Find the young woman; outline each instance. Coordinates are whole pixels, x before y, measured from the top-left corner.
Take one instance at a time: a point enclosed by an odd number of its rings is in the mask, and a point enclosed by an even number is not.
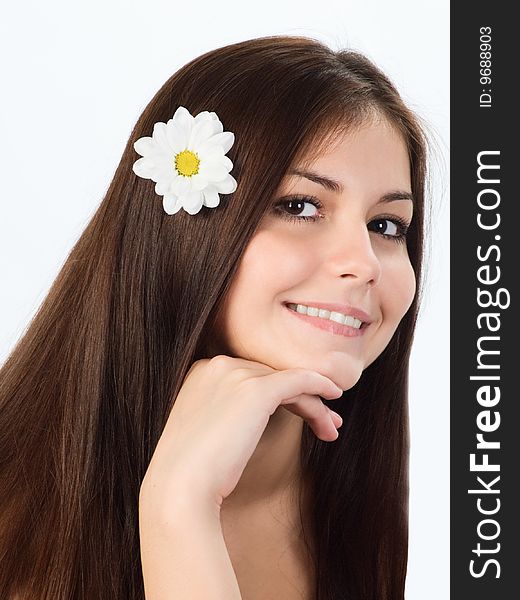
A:
[[[408,446],[407,395],[408,362],[419,305],[423,244],[426,143],[420,124],[386,76],[360,53],[332,50],[312,38],[276,36],[236,43],[207,53],[175,72],[149,103],[134,128],[106,196],[69,257],[33,321],[0,370],[0,598],[193,600],[242,599],[392,600],[404,597],[407,558]]]

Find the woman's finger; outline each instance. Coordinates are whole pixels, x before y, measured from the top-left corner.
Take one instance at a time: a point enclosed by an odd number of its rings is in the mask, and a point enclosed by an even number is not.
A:
[[[279,405],[288,403],[293,398],[302,394],[321,396],[329,400],[338,398],[344,393],[331,379],[315,371],[299,368],[293,368],[280,371],[276,371],[267,375],[259,377],[256,384],[261,393],[265,387],[265,400],[272,403],[272,408],[271,415]]]
[[[335,440],[338,436],[336,423],[331,410],[324,404],[319,396],[315,396],[302,394],[294,398],[290,399],[291,401],[283,404],[283,408],[296,415],[304,419],[319,438],[328,441]]]

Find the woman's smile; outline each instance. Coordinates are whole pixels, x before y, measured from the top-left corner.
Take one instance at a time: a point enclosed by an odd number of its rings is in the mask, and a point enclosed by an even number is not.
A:
[[[363,323],[358,327],[353,325],[345,324],[330,319],[330,318],[312,315],[297,311],[294,304],[284,304],[285,309],[294,316],[304,323],[307,323],[321,330],[337,335],[348,337],[354,337],[358,338],[364,335],[366,328],[369,324],[365,322],[363,327]],[[359,319],[355,321],[359,323]]]
[[[351,326],[342,324],[334,321],[316,316],[312,316],[300,313],[293,310],[286,306],[286,310],[295,317],[303,322],[330,333],[340,335],[347,337],[356,337],[358,338],[364,334],[365,329],[357,329]]]

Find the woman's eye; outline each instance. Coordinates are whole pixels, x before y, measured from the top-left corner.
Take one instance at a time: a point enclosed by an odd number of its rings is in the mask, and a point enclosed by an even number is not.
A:
[[[397,226],[395,222],[394,222],[389,219],[378,219],[375,221],[377,224],[376,230],[380,233],[393,236],[398,235],[399,231]]]
[[[322,203],[316,198],[312,196],[300,195],[295,195],[283,199],[278,202],[275,207],[275,210],[280,213],[283,218],[293,221],[314,221],[322,217],[316,209],[322,208]]]
[[[325,216],[316,209],[322,209],[323,205],[316,197],[304,195],[292,195],[281,199],[274,207],[275,211],[284,219],[294,222],[317,221]],[[399,243],[404,243],[409,225],[404,219],[395,215],[384,215],[372,220],[368,225],[368,229],[377,233],[385,239],[392,240]]]
[[[387,217],[378,217],[377,219],[373,219],[369,224],[369,230],[371,225],[374,225],[373,231],[380,234],[386,239],[390,239],[396,242],[402,243],[405,241],[407,232],[409,225],[401,218],[397,216],[389,216]]]

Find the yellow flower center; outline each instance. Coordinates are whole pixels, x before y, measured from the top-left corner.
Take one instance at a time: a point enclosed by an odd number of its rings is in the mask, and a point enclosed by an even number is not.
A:
[[[175,167],[179,174],[190,177],[198,173],[200,161],[196,154],[188,150],[184,150],[175,156]]]

